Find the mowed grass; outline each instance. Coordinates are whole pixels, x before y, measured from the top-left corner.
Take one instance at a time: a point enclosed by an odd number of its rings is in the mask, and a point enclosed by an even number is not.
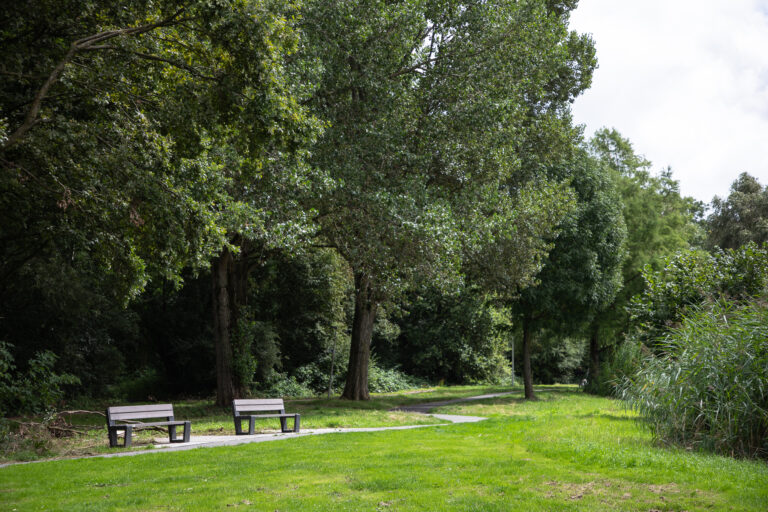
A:
[[[489,420],[476,424],[444,425],[414,430],[323,435],[232,447],[209,448],[173,453],[153,453],[132,457],[55,461],[0,468],[0,510],[177,510],[382,511],[434,510],[459,511],[547,511],[570,510],[643,511],[744,510],[765,511],[768,507],[768,466],[764,462],[744,461],[657,446],[619,402],[585,395],[571,388],[541,389],[539,402],[523,402],[517,395],[458,406],[443,407],[439,412],[489,416]],[[450,392],[440,392],[428,400],[452,399]],[[487,392],[479,389],[464,396]]]

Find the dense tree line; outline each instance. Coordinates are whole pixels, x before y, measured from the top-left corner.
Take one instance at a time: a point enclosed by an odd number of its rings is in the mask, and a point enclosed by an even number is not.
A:
[[[567,28],[574,1],[310,1],[290,3],[255,0],[232,1],[72,2],[28,0],[0,12],[0,173],[0,402],[7,411],[40,408],[61,397],[60,387],[75,395],[140,400],[215,393],[219,405],[255,392],[281,394],[334,393],[353,400],[368,398],[369,390],[422,382],[507,382],[522,373],[526,398],[534,398],[533,382],[589,380],[589,390],[610,393],[629,337],[650,347],[694,300],[687,296],[665,297],[652,276],[675,263],[684,274],[688,260],[714,267],[754,264],[738,247],[766,241],[766,190],[750,175],[740,176],[727,199],[714,199],[712,215],[703,220],[704,205],[682,196],[670,170],[657,173],[616,130],[603,129],[586,141],[570,116],[570,102],[589,87],[596,60],[592,39]],[[22,397],[33,396],[31,375],[46,386],[44,404]]]

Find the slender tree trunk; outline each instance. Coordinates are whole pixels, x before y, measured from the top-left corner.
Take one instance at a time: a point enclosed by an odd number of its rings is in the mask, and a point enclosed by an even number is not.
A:
[[[363,273],[355,274],[355,310],[352,329],[349,364],[345,387],[341,398],[352,400],[369,400],[368,381],[368,369],[370,358],[370,350],[373,327],[377,308],[377,304],[373,299],[373,293],[369,277]]]
[[[525,399],[530,400],[535,400],[536,398],[533,387],[532,379],[531,360],[531,337],[532,319],[528,314],[523,317],[522,329],[523,327],[523,367],[524,393]]]
[[[590,339],[590,373],[589,380],[596,385],[597,384],[600,370],[600,357],[599,334],[599,325],[596,321],[592,327],[592,331]],[[594,390],[594,387],[590,388]]]

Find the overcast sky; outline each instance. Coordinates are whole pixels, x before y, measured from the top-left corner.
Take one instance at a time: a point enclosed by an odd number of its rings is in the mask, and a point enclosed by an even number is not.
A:
[[[571,22],[572,29],[593,34],[600,66],[595,73],[592,88],[576,101],[573,110],[576,123],[585,123],[587,136],[602,126],[615,128],[632,141],[636,151],[652,161],[656,170],[670,165],[683,193],[709,203],[714,195],[727,196],[730,185],[743,170],[757,177],[763,185],[768,185],[768,0],[580,0]]]

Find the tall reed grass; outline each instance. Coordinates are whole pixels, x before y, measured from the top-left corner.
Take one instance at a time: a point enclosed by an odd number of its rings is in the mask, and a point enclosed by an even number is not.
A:
[[[661,441],[738,456],[768,458],[768,305],[760,300],[740,307],[721,301],[691,312],[678,328],[671,330],[661,343],[663,349],[661,355],[646,357],[635,375],[625,379],[619,387],[619,395],[638,411],[655,436]]]

